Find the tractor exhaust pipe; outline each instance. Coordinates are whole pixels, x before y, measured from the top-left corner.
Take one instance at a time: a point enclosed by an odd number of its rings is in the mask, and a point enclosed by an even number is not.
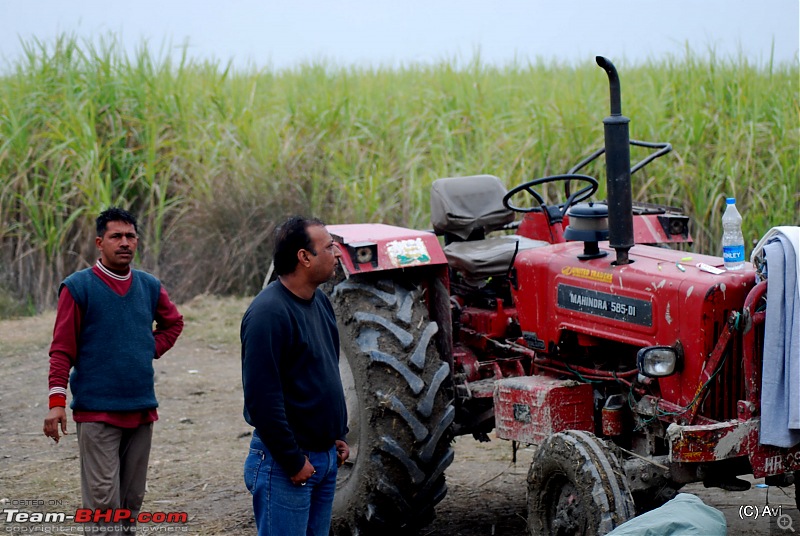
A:
[[[629,125],[630,119],[621,114],[621,95],[619,78],[616,69],[611,61],[601,56],[596,56],[596,63],[606,71],[609,81],[611,115],[603,120],[604,126],[607,182],[609,236],[609,244],[616,252],[616,260],[613,265],[624,265],[633,262],[628,255],[629,249],[634,245],[633,228],[631,176],[630,165]]]

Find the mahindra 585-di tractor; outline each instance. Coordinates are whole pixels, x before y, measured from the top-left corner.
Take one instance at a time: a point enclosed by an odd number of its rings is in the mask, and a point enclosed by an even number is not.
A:
[[[682,485],[695,481],[732,490],[750,486],[736,475],[751,474],[785,486],[800,467],[800,450],[759,445],[761,366],[766,281],[756,284],[755,268],[748,262],[742,271],[721,271],[722,258],[678,251],[663,245],[690,241],[688,218],[676,210],[631,202],[631,175],[671,149],[669,145],[629,140],[628,119],[622,115],[619,78],[610,60],[596,58],[609,78],[611,115],[604,119],[605,146],[562,175],[532,180],[507,191],[499,179],[488,175],[440,179],[433,184],[431,198],[432,232],[378,224],[332,225],[328,228],[341,249],[343,275],[329,290],[338,318],[342,344],[341,366],[350,415],[351,460],[341,469],[334,507],[335,534],[407,533],[427,523],[446,492],[445,471],[455,457],[450,440],[465,433],[484,440],[493,429],[497,437],[537,447],[528,476],[528,524],[530,534],[604,534],[630,518],[670,499]],[[604,153],[608,203],[589,202],[599,185],[595,178],[577,172]],[[547,203],[540,186],[551,182],[564,187],[563,203]],[[655,149],[646,159],[631,167],[630,145]],[[534,202],[519,201],[529,193]]]

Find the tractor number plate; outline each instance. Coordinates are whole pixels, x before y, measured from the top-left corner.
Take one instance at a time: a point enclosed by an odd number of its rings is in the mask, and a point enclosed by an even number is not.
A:
[[[558,305],[563,308],[571,310],[644,326],[652,326],[652,307],[651,302],[568,285],[558,284]]]

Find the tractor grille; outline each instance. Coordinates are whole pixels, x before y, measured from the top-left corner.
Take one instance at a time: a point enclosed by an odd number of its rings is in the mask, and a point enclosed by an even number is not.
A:
[[[746,400],[745,382],[742,346],[742,336],[740,332],[736,332],[732,338],[725,355],[722,367],[712,381],[708,394],[704,399],[699,412],[703,416],[719,421],[734,419],[738,418],[737,404],[738,400]],[[718,340],[724,325],[720,323],[715,325],[713,342],[709,346],[709,352],[713,350],[714,343]],[[761,366],[759,361],[753,369],[760,376]],[[762,344],[763,336],[755,336],[758,346]],[[760,359],[762,353],[759,347],[754,354]]]

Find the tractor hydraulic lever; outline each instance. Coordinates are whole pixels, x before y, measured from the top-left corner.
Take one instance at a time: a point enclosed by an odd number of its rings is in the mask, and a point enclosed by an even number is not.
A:
[[[699,378],[695,394],[686,416],[688,424],[693,424],[700,406],[700,398],[703,393],[724,363],[721,363],[732,337],[734,331],[738,330],[738,313],[732,312],[730,317],[724,328],[718,341],[705,364]]]
[[[746,402],[744,414],[748,416],[758,412],[760,405],[761,363],[760,353],[755,348],[763,348],[763,325],[765,321],[766,313],[762,303],[766,296],[767,283],[765,279],[759,283],[751,290],[746,299],[743,311],[745,318],[745,326],[742,343],[745,380]],[[755,328],[762,327],[761,331]]]

